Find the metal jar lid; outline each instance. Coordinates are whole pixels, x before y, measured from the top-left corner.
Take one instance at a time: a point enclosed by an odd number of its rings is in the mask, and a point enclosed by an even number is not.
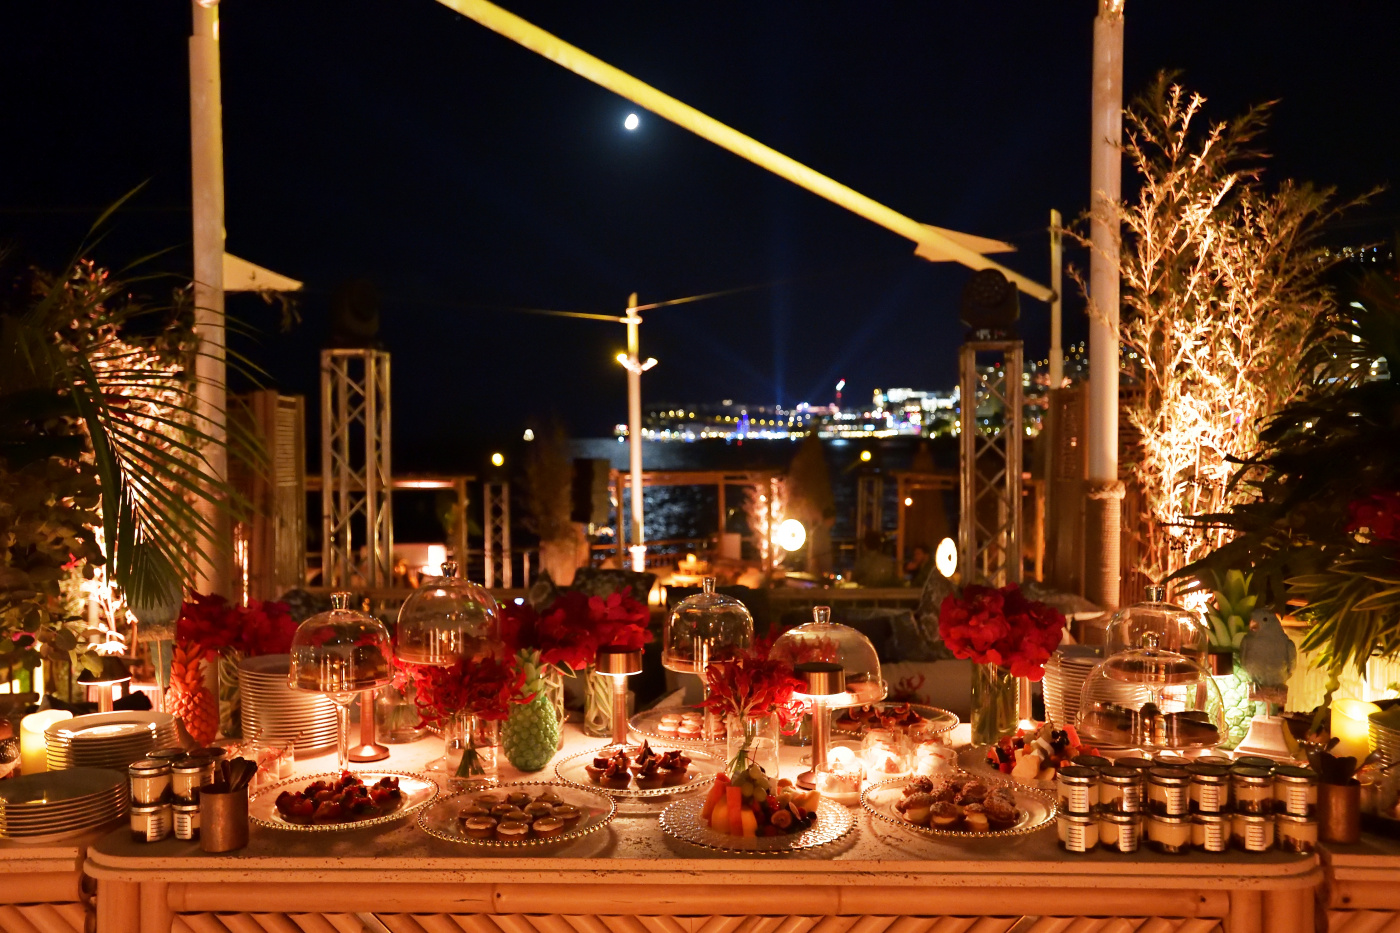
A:
[[[1260,768],[1272,772],[1277,766],[1277,762],[1271,759],[1260,756],[1241,756],[1235,760],[1234,767]]]
[[[1103,811],[1098,814],[1099,821],[1109,822],[1117,824],[1131,824],[1139,821],[1140,814],[1134,813],[1121,813],[1113,811]]]
[[[1193,782],[1204,784],[1226,784],[1230,779],[1231,772],[1229,768],[1210,765],[1193,764],[1185,769],[1192,777]]]
[[[1114,766],[1101,769],[1099,775],[1101,783],[1117,785],[1132,785],[1140,783],[1142,779],[1142,772],[1132,768]]]
[[[1168,767],[1154,767],[1148,772],[1151,783],[1162,785],[1184,785],[1190,782],[1191,776],[1185,769]]]
[[[1277,822],[1285,822],[1303,825],[1311,824],[1315,826],[1318,822],[1317,818],[1299,814],[1280,812],[1275,814],[1275,818]]]
[[[1095,814],[1074,814],[1061,811],[1056,814],[1058,819],[1065,822],[1083,825],[1096,825],[1098,818]]]
[[[1104,757],[1095,755],[1082,754],[1072,757],[1071,761],[1073,765],[1078,766],[1099,769],[1109,767],[1113,764],[1110,760]]]
[[[187,774],[199,774],[212,771],[213,760],[192,757],[188,757],[173,763],[172,772]]]
[[[1138,771],[1149,771],[1156,766],[1149,758],[1131,757],[1129,758],[1120,758],[1115,761],[1115,767],[1122,768],[1129,768]]]
[[[1273,776],[1276,781],[1300,784],[1314,784],[1318,782],[1319,778],[1316,772],[1309,768],[1294,766],[1280,766],[1273,772]]]
[[[1233,819],[1237,821],[1243,821],[1247,823],[1268,823],[1273,821],[1273,817],[1265,814],[1253,814],[1237,812],[1233,815]]]
[[[1227,756],[1221,755],[1205,755],[1197,757],[1193,760],[1193,764],[1220,766],[1228,768],[1236,763]]]
[[[1231,771],[1233,783],[1248,785],[1272,785],[1273,777],[1272,772],[1259,768],[1235,766]]]
[[[132,803],[129,809],[130,813],[136,815],[147,816],[155,814],[170,808],[170,803],[141,804]]]
[[[172,806],[173,810],[177,812],[191,812],[198,813],[201,805],[196,801],[176,801]]]
[[[172,761],[184,757],[186,753],[184,749],[178,746],[161,748],[148,752],[147,759],[163,760]]]
[[[1082,785],[1088,785],[1096,783],[1099,775],[1093,768],[1071,765],[1059,769],[1057,773],[1057,779],[1067,784]]]
[[[1228,824],[1231,818],[1230,814],[1226,813],[1218,813],[1198,812],[1192,816],[1194,821],[1202,824],[1219,823],[1224,823]]]
[[[1190,823],[1192,818],[1190,814],[1185,814],[1169,815],[1149,812],[1145,814],[1145,820],[1174,825],[1186,825]]]
[[[128,767],[129,775],[133,777],[157,777],[171,773],[171,764],[167,761],[148,758],[133,762]]]

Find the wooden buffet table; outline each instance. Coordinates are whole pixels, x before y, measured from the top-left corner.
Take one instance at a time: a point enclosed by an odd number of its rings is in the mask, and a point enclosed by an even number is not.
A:
[[[89,850],[85,872],[96,880],[99,933],[294,931],[321,933],[385,929],[401,933],[908,933],[1125,930],[1247,933],[1312,931],[1315,895],[1324,877],[1317,859],[1283,854],[1169,857],[1152,854],[1068,856],[1057,848],[1053,829],[1006,841],[957,844],[923,839],[857,812],[856,831],[833,845],[782,857],[732,857],[672,840],[661,831],[655,816],[665,804],[622,803],[612,824],[575,842],[515,854],[445,842],[419,831],[411,818],[388,828],[321,834],[252,829],[248,848],[218,857],[173,839],[158,844],[134,844],[124,830],[107,835]],[[412,770],[440,751],[439,741],[396,747],[384,767]],[[570,730],[566,753],[602,744]],[[334,766],[324,757],[297,763],[308,774]],[[799,749],[785,749],[784,773],[798,770]],[[503,765],[502,780],[519,777]]]

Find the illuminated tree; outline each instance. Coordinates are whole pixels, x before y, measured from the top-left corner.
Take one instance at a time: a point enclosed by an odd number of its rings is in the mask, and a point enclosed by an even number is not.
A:
[[[1138,197],[1110,206],[1124,234],[1120,252],[1125,423],[1139,436],[1126,461],[1142,492],[1146,516],[1143,574],[1159,580],[1222,542],[1221,530],[1191,524],[1190,516],[1224,511],[1241,496],[1228,483],[1239,462],[1257,449],[1260,422],[1299,395],[1305,376],[1297,362],[1309,328],[1335,304],[1321,276],[1337,260],[1317,241],[1321,226],[1348,205],[1336,205],[1333,190],[1285,181],[1271,190],[1262,183],[1263,153],[1253,146],[1266,122],[1269,106],[1256,107],[1237,119],[1199,129],[1205,98],[1187,92],[1163,75],[1128,109],[1124,151],[1137,176]]]

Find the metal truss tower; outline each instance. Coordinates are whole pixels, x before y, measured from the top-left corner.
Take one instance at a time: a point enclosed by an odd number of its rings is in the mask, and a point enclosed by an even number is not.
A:
[[[504,587],[508,589],[513,587],[513,572],[510,531],[510,500],[508,482],[483,482],[484,580],[486,588]]]
[[[368,349],[328,349],[321,352],[321,447],[323,535],[323,585],[385,587],[392,582],[393,543],[392,532],[390,437],[390,355],[384,351]],[[357,548],[355,530],[362,523],[364,556],[362,562]]]
[[[959,568],[963,584],[981,582],[997,586],[1021,582],[1023,409],[1022,394],[1023,348],[1021,340],[969,340],[959,350],[961,411],[960,444],[961,504],[959,527]],[[979,373],[979,354],[983,365]]]

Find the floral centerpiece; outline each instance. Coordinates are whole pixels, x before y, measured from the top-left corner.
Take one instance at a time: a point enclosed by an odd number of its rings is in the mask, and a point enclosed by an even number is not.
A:
[[[760,649],[751,649],[732,658],[709,664],[704,672],[709,695],[701,706],[725,718],[728,756],[727,772],[732,778],[746,772],[755,762],[774,779],[777,775],[778,740],[775,732],[791,735],[800,727],[805,704],[794,695],[804,685],[795,675],[791,661],[769,657]]]
[[[989,743],[1014,732],[1022,715],[1017,700],[1017,677],[1025,681],[1041,681],[1045,664],[1063,639],[1065,616],[1049,605],[1027,598],[1015,584],[999,588],[969,585],[945,598],[939,610],[939,634],[955,657],[975,661],[971,721],[974,743]]]
[[[467,778],[488,778],[495,775],[496,724],[507,720],[514,705],[534,701],[534,694],[525,695],[526,672],[512,660],[489,655],[481,658],[461,658],[449,666],[436,666],[395,663],[395,686],[402,690],[412,683],[415,704],[424,724],[439,725],[448,744],[447,767],[456,750],[462,751],[462,758],[455,770],[457,776]]]

